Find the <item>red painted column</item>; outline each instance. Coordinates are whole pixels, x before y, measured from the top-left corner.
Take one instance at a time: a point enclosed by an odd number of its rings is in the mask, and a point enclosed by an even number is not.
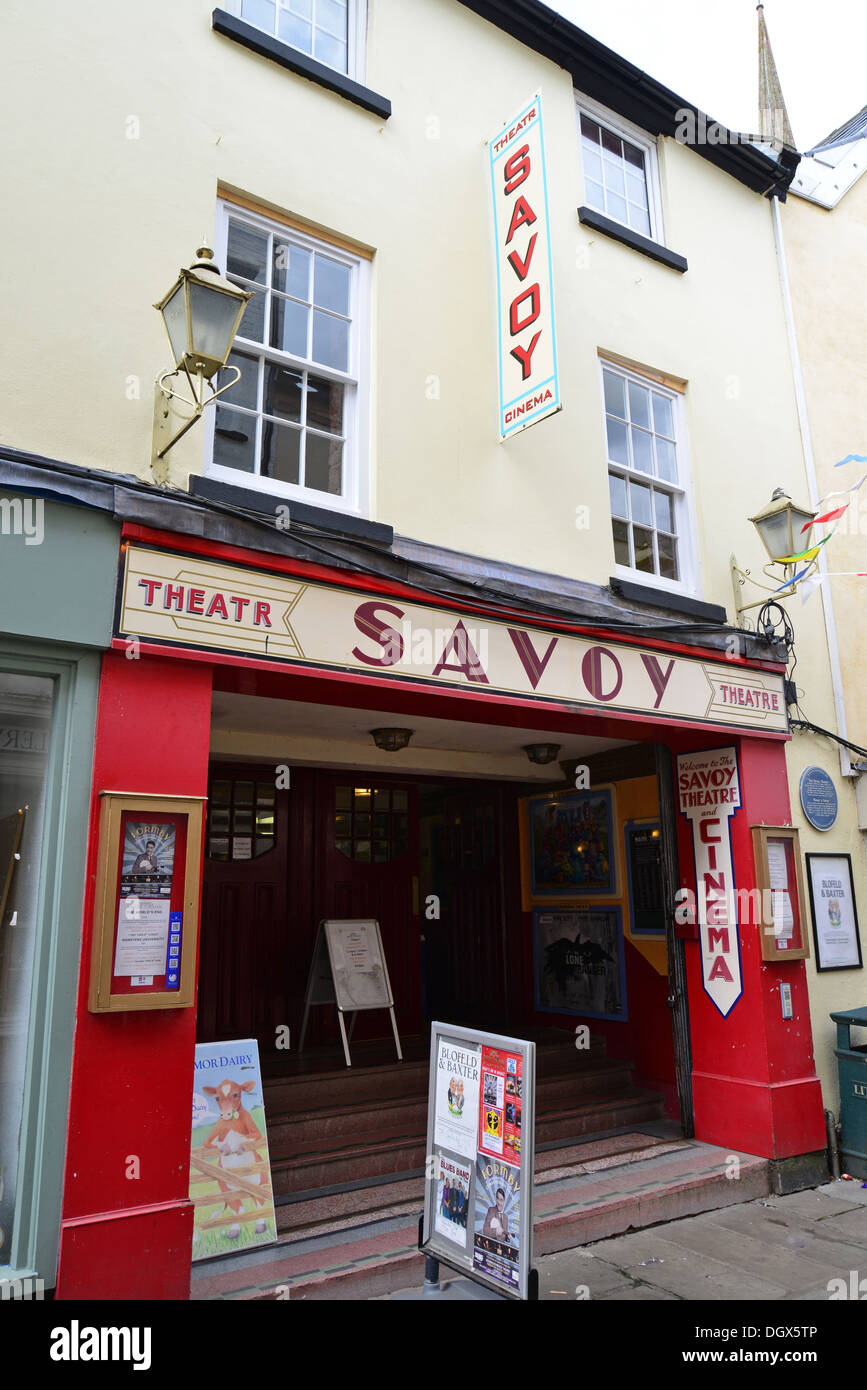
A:
[[[703,1141],[765,1157],[779,1159],[824,1149],[826,1140],[820,1084],[815,1071],[805,962],[764,962],[761,955],[760,926],[740,918],[739,935],[743,995],[724,1018],[703,989],[699,942],[686,943],[696,1137]],[[783,743],[746,738],[725,741],[737,747],[742,804],[730,821],[735,888],[751,890],[757,887],[751,829],[756,824],[791,825],[786,763]],[[678,812],[680,858],[683,883],[695,890],[691,826]],[[788,982],[792,988],[793,1019],[783,1020],[780,983]]]
[[[104,658],[97,717],[81,960],[70,1099],[70,1114],[62,1213],[57,1297],[63,1299],[184,1299],[188,1298],[193,1212],[188,1199],[190,1124],[195,1037],[195,1008],[97,1015],[87,1009],[100,791],[205,796],[210,726],[211,668],[204,664],[154,658],[128,660],[123,653],[109,652]]]

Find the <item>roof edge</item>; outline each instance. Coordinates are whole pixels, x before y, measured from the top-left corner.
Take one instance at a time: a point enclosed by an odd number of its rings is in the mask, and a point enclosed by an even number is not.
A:
[[[526,46],[569,72],[577,88],[653,134],[674,137],[686,111],[710,125],[718,125],[730,138],[717,144],[695,143],[688,147],[756,193],[785,198],[800,156],[783,152],[779,161],[770,158],[674,92],[538,0],[459,0],[460,4]]]

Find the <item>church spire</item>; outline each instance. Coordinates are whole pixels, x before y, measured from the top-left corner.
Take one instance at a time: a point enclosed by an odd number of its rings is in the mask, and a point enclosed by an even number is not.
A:
[[[759,91],[759,128],[762,141],[782,143],[792,149],[796,148],[766,25],[763,3],[759,3],[757,7],[758,17]]]

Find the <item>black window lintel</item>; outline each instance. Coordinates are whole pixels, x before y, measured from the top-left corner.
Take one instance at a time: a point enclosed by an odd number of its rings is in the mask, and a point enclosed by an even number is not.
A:
[[[390,100],[259,29],[221,9],[214,9],[212,16],[213,29],[261,56],[271,59],[280,65],[338,94],[384,119],[389,119],[392,109]]]
[[[688,263],[685,257],[615,221],[587,206],[580,206],[577,211],[581,223],[589,226],[643,254],[681,273],[688,269]]]

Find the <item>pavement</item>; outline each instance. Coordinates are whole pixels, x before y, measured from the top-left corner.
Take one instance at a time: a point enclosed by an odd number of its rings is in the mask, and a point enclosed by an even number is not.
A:
[[[856,1180],[832,1182],[820,1188],[733,1205],[539,1257],[540,1299],[548,1301],[603,1301],[826,1302],[856,1298],[867,1301],[867,1186]],[[403,1299],[413,1294],[410,1289],[386,1296]]]

